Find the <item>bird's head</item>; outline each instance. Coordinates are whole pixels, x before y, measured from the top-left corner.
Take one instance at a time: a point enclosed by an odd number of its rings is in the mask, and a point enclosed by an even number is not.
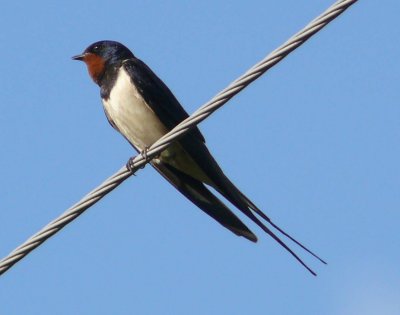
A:
[[[92,44],[85,49],[83,53],[72,57],[73,60],[78,60],[83,61],[87,65],[89,74],[96,84],[100,84],[102,78],[108,67],[111,67],[120,65],[122,61],[134,57],[133,53],[126,47],[120,43],[115,41],[99,41]]]

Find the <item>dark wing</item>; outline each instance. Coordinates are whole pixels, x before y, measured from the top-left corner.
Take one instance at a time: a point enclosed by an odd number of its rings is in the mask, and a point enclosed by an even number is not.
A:
[[[127,71],[136,87],[139,91],[146,102],[160,119],[163,124],[170,130],[174,128],[178,124],[189,116],[170,90],[144,62],[136,58],[125,60],[123,64],[126,71]],[[204,138],[197,127],[194,127],[188,134],[197,138],[203,142],[205,142]]]
[[[251,241],[256,242],[257,238],[237,216],[232,212],[215,196],[209,191],[203,183],[168,165],[162,162],[158,163],[152,163],[153,167],[179,191],[186,197],[206,213],[213,218],[223,226],[239,236],[242,236]]]

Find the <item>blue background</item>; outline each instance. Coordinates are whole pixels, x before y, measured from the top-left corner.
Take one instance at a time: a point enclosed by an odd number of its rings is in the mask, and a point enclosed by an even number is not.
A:
[[[277,223],[327,260],[330,264],[325,267],[293,245],[296,250],[319,274],[314,278],[270,238],[244,218],[260,240],[256,245],[237,237],[214,222],[173,189],[150,167],[146,167],[79,218],[0,277],[0,314],[364,314],[400,314],[400,240],[399,233],[400,185],[399,26],[398,17],[399,1],[389,0],[384,5],[378,1],[361,1],[200,125],[210,149],[232,180]],[[61,4],[49,1],[3,3],[0,15],[0,84],[1,88],[0,141],[1,188],[0,193],[0,257],[5,255],[121,167],[134,152],[124,139],[109,126],[104,115],[97,86],[91,82],[84,65],[69,59],[95,41],[108,38],[121,41],[150,66],[167,84],[190,114],[201,105],[328,7],[334,1],[173,1],[71,1]]]

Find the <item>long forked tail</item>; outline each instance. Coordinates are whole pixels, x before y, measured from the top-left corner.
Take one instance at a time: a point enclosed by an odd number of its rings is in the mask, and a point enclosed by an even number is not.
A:
[[[220,193],[240,210],[285,249],[302,265],[312,274],[316,277],[316,273],[290,248],[257,217],[255,214],[259,215],[263,219],[275,229],[288,238],[307,252],[324,264],[328,264],[326,262],[301,243],[294,238],[278,226],[248,198],[222,173],[223,175],[219,177],[219,184],[216,188]]]
[[[282,234],[288,238],[304,250],[310,254],[324,264],[328,263],[325,261],[305,246],[290,235],[278,226],[263,212],[248,198],[242,193],[240,191],[240,194],[245,201],[247,202],[248,206],[249,207],[258,215],[266,221],[274,228]]]
[[[153,167],[179,191],[202,210],[209,215],[226,228],[230,230],[237,235],[245,237],[251,241],[256,242],[257,238],[239,218],[232,212],[214,195],[207,188],[203,183],[167,164],[162,163],[152,163]],[[302,244],[272,222],[268,216],[264,214],[261,210],[233,185],[225,175],[219,177],[220,181],[222,178],[223,185],[218,185],[216,189],[220,193],[276,241],[280,245],[287,251],[302,265],[312,274],[316,276],[315,272],[288,246],[257,217],[256,214],[285,236],[287,237],[313,256],[325,264],[327,263]]]
[[[292,250],[259,219],[256,215],[258,215],[275,229],[287,237],[320,261],[325,264],[327,263],[302,244],[289,235],[276,225],[235,186],[226,176],[207,148],[204,142],[202,142],[193,137],[183,137],[180,141],[184,148],[208,177],[212,181],[208,184],[218,191],[223,196],[234,205],[283,247],[312,274],[316,275],[303,261],[296,253]]]

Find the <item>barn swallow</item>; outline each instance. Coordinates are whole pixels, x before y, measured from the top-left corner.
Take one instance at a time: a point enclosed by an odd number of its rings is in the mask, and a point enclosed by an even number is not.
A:
[[[156,141],[189,116],[170,90],[156,74],[143,62],[134,56],[130,50],[120,43],[113,41],[99,41],[89,46],[82,54],[72,57],[75,60],[83,61],[87,66],[90,77],[100,88],[100,93],[105,113],[111,126],[124,136],[127,141],[139,152],[144,152]],[[169,146],[150,162],[153,167],[182,194],[206,213],[232,232],[253,242],[258,241],[254,233],[222,202],[207,188],[212,187],[242,212],[283,247],[299,262],[314,275],[316,275],[275,233],[262,222],[263,220],[323,263],[324,261],[276,225],[248,198],[227,178],[205,145],[205,139],[196,126],[180,139]]]

